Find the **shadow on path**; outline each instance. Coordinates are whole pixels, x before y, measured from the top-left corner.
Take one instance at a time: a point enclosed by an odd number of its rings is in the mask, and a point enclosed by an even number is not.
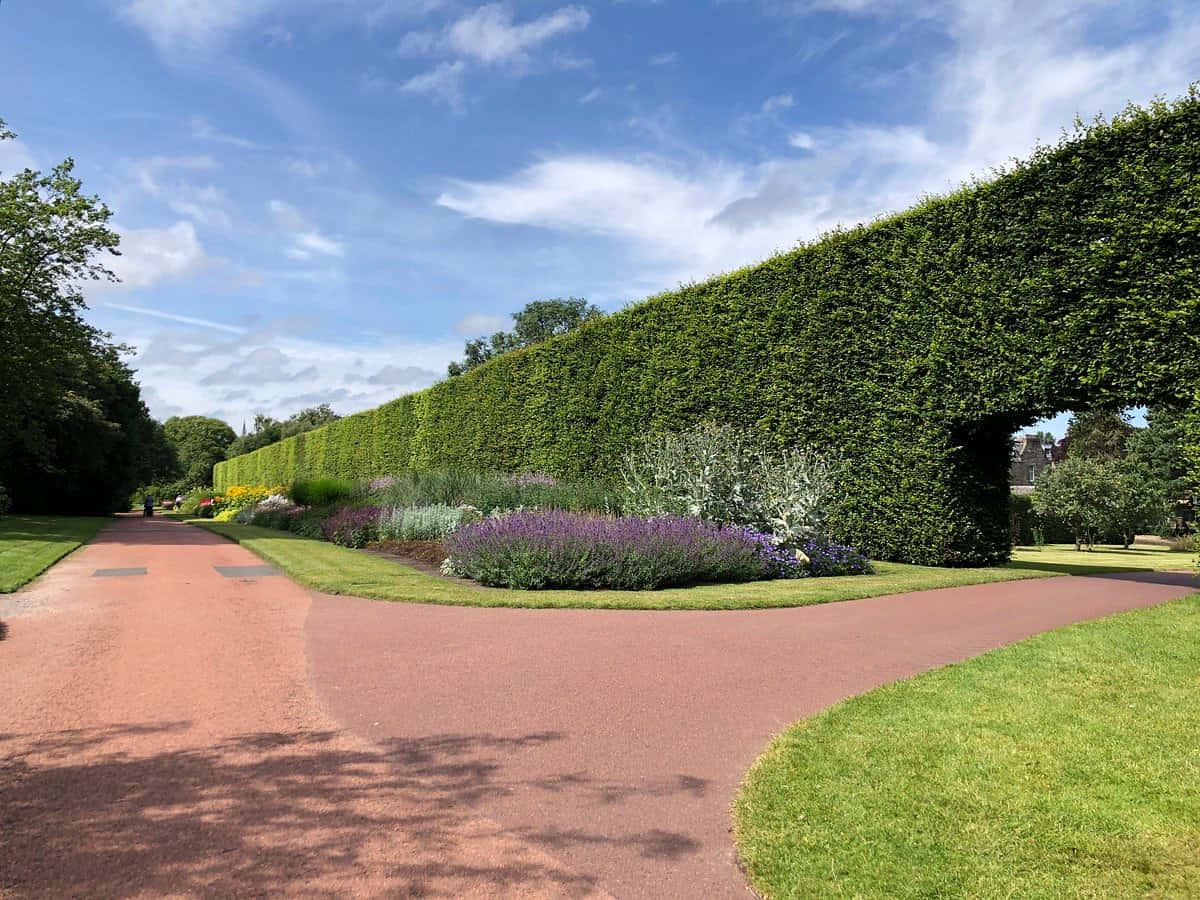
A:
[[[473,852],[471,842],[493,838],[468,809],[480,795],[516,787],[497,784],[487,755],[562,739],[552,732],[515,737],[456,735],[393,742],[384,752],[339,750],[336,732],[304,731],[244,735],[201,748],[182,748],[140,756],[127,749],[146,739],[168,744],[187,737],[189,722],[158,725],[134,724],[33,735],[0,734],[0,844],[0,887],[20,895],[123,896],[131,892],[259,895],[340,890],[368,872],[388,895],[420,896],[458,894],[473,882],[499,893],[531,890],[576,896],[593,890],[593,882],[529,854]],[[668,834],[644,835],[647,853],[677,854],[688,839]],[[528,837],[548,847],[593,837],[548,832]]]

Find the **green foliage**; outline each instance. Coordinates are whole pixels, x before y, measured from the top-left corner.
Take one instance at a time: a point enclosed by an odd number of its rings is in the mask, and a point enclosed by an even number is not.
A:
[[[1125,458],[1127,440],[1135,433],[1136,429],[1130,425],[1126,416],[1118,411],[1098,409],[1085,412],[1072,416],[1062,443],[1062,455],[1073,456],[1104,461]]]
[[[565,334],[588,322],[601,318],[604,314],[598,307],[588,304],[585,299],[573,297],[565,300],[559,298],[531,302],[512,316],[515,326],[513,332],[497,332],[488,339],[480,338],[467,341],[464,348],[464,361],[448,364],[448,375],[455,376],[463,374],[502,354],[543,342],[555,336]]]
[[[1032,500],[1034,509],[1041,517],[1061,522],[1073,532],[1077,549],[1084,543],[1090,548],[1105,534],[1118,534],[1127,548],[1140,529],[1158,525],[1164,515],[1166,508],[1162,483],[1155,480],[1149,469],[1136,460],[1122,459],[1106,461],[1072,455],[1039,478]]]
[[[291,499],[297,504],[303,506],[324,506],[354,498],[357,486],[351,481],[338,478],[323,477],[294,482],[289,492]]]
[[[11,508],[11,500],[5,487],[0,483],[0,517],[8,514]]]
[[[213,466],[224,459],[226,449],[235,440],[235,434],[228,424],[218,419],[194,415],[183,417],[170,417],[163,426],[166,437],[175,450],[182,473],[182,482],[186,487],[205,486],[213,482]]]
[[[1128,457],[1146,466],[1157,480],[1165,484],[1167,499],[1174,500],[1185,497],[1194,492],[1200,481],[1189,474],[1186,453],[1186,423],[1184,411],[1179,408],[1166,406],[1157,406],[1147,412],[1147,428],[1135,430],[1129,437],[1126,443]]]
[[[332,411],[329,404],[325,403],[315,407],[307,408],[294,414],[279,424],[281,437],[285,438],[309,431],[322,426],[339,420],[341,416]]]
[[[217,484],[288,482],[321,474],[353,479],[461,465],[476,469],[606,477],[616,473],[622,455],[644,435],[684,430],[706,420],[750,430],[774,448],[801,446],[838,451],[848,462],[826,530],[877,559],[948,565],[994,564],[1009,556],[1009,435],[1060,410],[1190,401],[1200,381],[1200,97],[1195,89],[1175,104],[1159,103],[1081,128],[994,178],[869,225],[836,232],[755,266],[656,297],[531,348],[505,353],[463,376],[218,465]]]
[[[116,280],[101,260],[117,253],[119,235],[107,225],[111,213],[97,198],[85,195],[69,158],[46,174],[28,169],[0,181],[0,468],[17,511],[106,513],[122,507],[134,485],[159,475],[173,476],[173,462],[159,426],[150,418],[128,366],[120,358],[126,348],[110,344],[109,337],[82,320],[83,286],[94,280]],[[13,137],[0,120],[0,141]]]

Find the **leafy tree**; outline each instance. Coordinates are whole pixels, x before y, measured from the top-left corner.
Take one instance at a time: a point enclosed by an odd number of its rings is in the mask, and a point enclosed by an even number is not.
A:
[[[1135,430],[1123,413],[1110,410],[1091,410],[1072,416],[1065,438],[1067,455],[1104,461],[1123,458],[1126,454],[1126,441]]]
[[[1180,410],[1165,406],[1158,406],[1147,411],[1147,428],[1137,430],[1130,435],[1126,444],[1128,457],[1146,466],[1155,479],[1163,483],[1167,499],[1174,500],[1190,495],[1195,486],[1188,474],[1188,464],[1185,451],[1187,438],[1184,413]]]
[[[213,465],[226,458],[226,450],[235,440],[235,433],[228,424],[215,418],[194,415],[182,417],[171,417],[163,425],[165,435],[175,449],[183,474],[182,478],[188,488],[211,485]]]
[[[332,411],[328,403],[314,407],[308,408],[294,414],[281,424],[280,432],[282,438],[309,431],[341,419],[339,415]]]
[[[118,252],[119,236],[107,226],[111,213],[99,199],[83,194],[81,182],[73,176],[73,162],[68,158],[46,174],[28,169],[0,181],[0,468],[16,509],[25,511],[106,512],[121,506],[134,485],[153,476],[155,468],[171,465],[170,455],[121,356],[125,349],[82,320],[82,286],[93,280],[116,280],[101,260]],[[0,141],[15,137],[0,120]]]
[[[251,452],[278,441],[282,439],[282,423],[268,416],[256,413],[253,432],[236,437],[226,450],[226,458],[232,458],[236,456]]]
[[[1078,456],[1069,456],[1065,460],[1043,473],[1038,479],[1032,498],[1034,510],[1041,516],[1061,521],[1074,535],[1075,548],[1078,552],[1084,543],[1091,549],[1108,522],[1106,473],[1104,464],[1096,460]]]
[[[1108,490],[1106,523],[1107,529],[1122,536],[1123,545],[1127,550],[1141,530],[1160,525],[1166,511],[1166,501],[1163,482],[1155,478],[1149,467],[1131,458],[1114,461],[1104,466]]]
[[[558,298],[531,302],[518,312],[513,314],[514,328],[511,332],[497,332],[488,339],[480,338],[464,343],[464,361],[449,363],[448,372],[451,376],[460,375],[503,353],[537,344],[552,337],[573,331],[585,323],[602,317],[603,313],[598,307],[588,304],[585,299],[572,297],[567,299]]]

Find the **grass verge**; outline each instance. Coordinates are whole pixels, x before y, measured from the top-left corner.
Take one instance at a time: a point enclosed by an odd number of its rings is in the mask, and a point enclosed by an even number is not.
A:
[[[259,527],[194,519],[189,522],[242,544],[301,583],[326,592],[397,601],[478,606],[663,609],[727,609],[801,606],[942,587],[1047,576],[1055,573],[1030,569],[981,568],[946,569],[877,562],[875,575],[711,585],[652,591],[521,591],[473,587],[430,576],[394,562],[322,542]]]
[[[1200,705],[1195,702],[1200,670],[1200,597],[1193,597],[1056,631],[850,699],[794,726],[776,738],[748,773],[735,804],[735,833],[741,858],[755,889],[765,897],[1079,897],[1192,896],[1200,878]]]
[[[12,592],[32,580],[64,556],[91,539],[103,527],[113,521],[110,517],[31,516],[13,515],[0,518],[0,593]]]

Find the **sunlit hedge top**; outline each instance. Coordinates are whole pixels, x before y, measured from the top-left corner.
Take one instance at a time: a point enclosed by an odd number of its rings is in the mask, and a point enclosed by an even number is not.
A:
[[[536,347],[502,356],[461,377],[219,465],[216,482],[275,482],[319,474],[361,478],[395,471],[456,466],[563,474],[612,471],[621,453],[646,431],[678,430],[706,418],[756,429],[778,445],[797,443],[838,450],[851,462],[830,531],[878,558],[945,564],[988,563],[1007,557],[1009,435],[1040,416],[1101,403],[1135,404],[1192,396],[1200,355],[1200,98],[1194,88],[1186,97],[1084,126],[993,177],[878,222],[831,234],[755,266],[658,296]]]

